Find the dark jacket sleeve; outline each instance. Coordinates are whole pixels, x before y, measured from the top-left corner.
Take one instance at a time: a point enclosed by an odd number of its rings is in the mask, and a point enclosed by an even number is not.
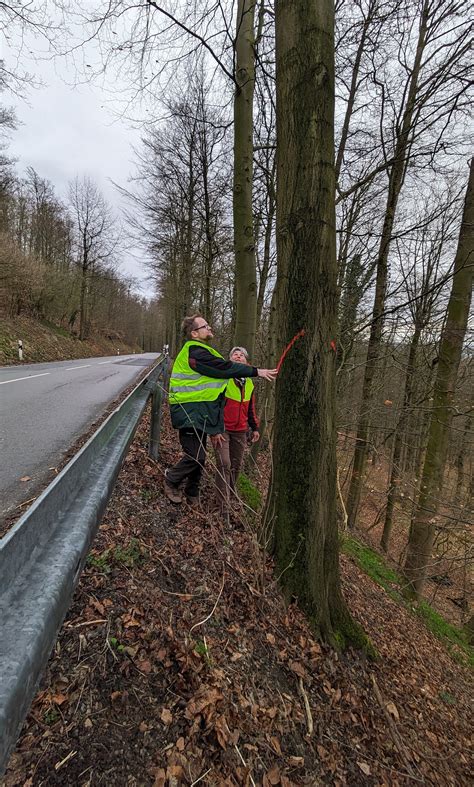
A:
[[[256,414],[254,392],[252,392],[251,397],[249,402],[248,415],[248,419],[249,427],[254,431],[259,431],[259,420]]]
[[[210,352],[204,348],[199,346],[191,346],[189,350],[189,365],[200,374],[210,377],[221,379],[230,379],[236,377],[256,377],[258,374],[257,368],[249,365],[235,363],[215,356]]]

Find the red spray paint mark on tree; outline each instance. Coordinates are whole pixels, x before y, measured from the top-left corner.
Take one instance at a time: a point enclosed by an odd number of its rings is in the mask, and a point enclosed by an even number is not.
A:
[[[287,345],[283,351],[278,362],[277,371],[279,372],[282,365],[289,351],[298,339],[305,335],[305,330],[301,329],[291,340]]]
[[[278,372],[279,372],[282,365],[289,351],[298,339],[305,335],[305,330],[301,329],[291,340],[287,345],[283,351],[276,367]],[[337,351],[335,340],[330,340],[330,346],[334,353],[338,352]]]

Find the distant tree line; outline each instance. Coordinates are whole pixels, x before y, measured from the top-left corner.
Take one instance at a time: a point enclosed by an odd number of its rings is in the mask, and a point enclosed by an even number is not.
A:
[[[61,326],[81,340],[95,334],[122,341],[132,346],[148,350],[157,349],[161,338],[155,306],[137,294],[136,282],[118,273],[121,250],[120,230],[111,210],[95,183],[87,178],[75,180],[70,186],[68,204],[57,197],[51,184],[29,166],[25,178],[18,177],[6,159],[0,167],[0,311],[5,317],[29,316]]]

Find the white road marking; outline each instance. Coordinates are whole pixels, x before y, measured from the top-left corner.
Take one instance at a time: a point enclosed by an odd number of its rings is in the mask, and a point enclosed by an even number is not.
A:
[[[104,362],[100,362],[96,365],[102,365],[111,363],[113,362],[106,361]]]
[[[79,369],[84,368],[88,368],[92,365],[90,364],[86,365],[84,365],[72,367],[69,367],[65,369],[66,371],[71,370]]]
[[[0,385],[11,383],[23,380],[28,380],[37,377],[49,375],[51,373],[42,373],[40,374],[32,375],[20,378],[16,378],[11,380],[0,382]]]

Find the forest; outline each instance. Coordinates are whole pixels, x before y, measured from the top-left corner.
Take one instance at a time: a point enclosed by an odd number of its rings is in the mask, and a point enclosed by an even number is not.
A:
[[[199,311],[214,328],[217,348],[225,354],[233,344],[246,346],[254,364],[275,369],[287,345],[296,337],[281,365],[276,386],[265,384],[256,391],[264,438],[250,450],[249,473],[262,457],[272,466],[257,538],[272,556],[281,591],[288,604],[297,601],[319,639],[338,649],[353,645],[371,652],[371,645],[341,591],[339,556],[341,543],[355,535],[386,558],[403,579],[402,595],[414,605],[429,602],[472,643],[472,598],[474,462],[472,290],[474,246],[474,166],[472,156],[472,24],[465,0],[194,0],[130,3],[124,0],[28,5],[14,0],[0,5],[0,29],[36,26],[56,57],[65,56],[64,36],[95,43],[98,55],[86,79],[124,80],[127,110],[141,121],[141,142],[134,152],[134,171],[126,186],[116,186],[127,207],[117,219],[93,180],[78,173],[65,203],[56,197],[53,185],[31,168],[20,178],[8,154],[8,135],[15,135],[15,117],[8,104],[9,91],[29,88],[26,77],[0,62],[2,154],[0,166],[0,308],[6,317],[25,313],[63,327],[82,339],[95,332],[117,333],[146,350],[159,351],[166,342],[174,356],[181,346],[180,324],[184,316]],[[120,272],[119,261],[127,244],[142,248],[155,296],[147,301]]]

